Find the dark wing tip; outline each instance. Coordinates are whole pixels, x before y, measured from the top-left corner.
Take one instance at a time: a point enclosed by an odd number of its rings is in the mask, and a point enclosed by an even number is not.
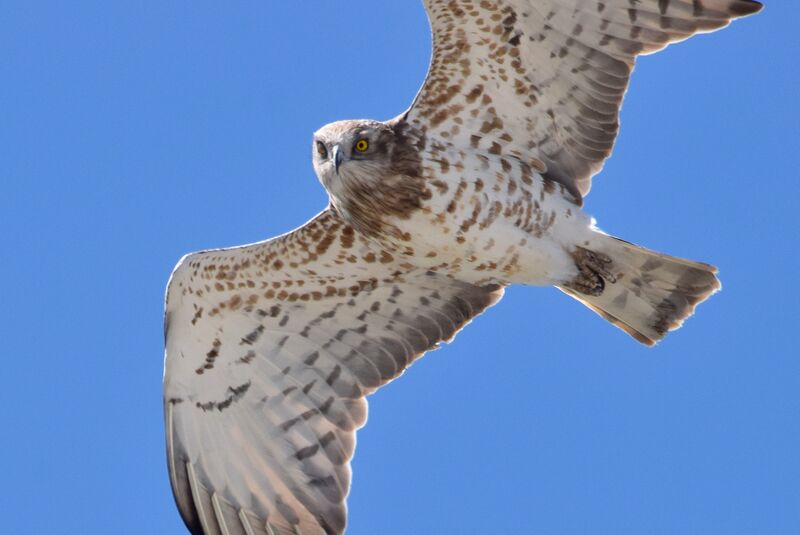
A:
[[[193,535],[206,535],[202,525],[195,500],[190,485],[185,463],[180,463],[175,469],[181,473],[174,473],[174,480],[171,481],[173,489],[173,497],[181,517],[188,531]],[[173,459],[170,459],[169,463],[173,463]],[[170,474],[172,477],[172,470]]]
[[[760,12],[764,7],[761,2],[754,0],[737,0],[730,5],[729,10],[735,16],[739,17],[748,16]]]

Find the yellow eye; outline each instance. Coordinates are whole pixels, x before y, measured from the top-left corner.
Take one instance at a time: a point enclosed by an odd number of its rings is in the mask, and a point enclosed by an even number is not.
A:
[[[325,146],[321,141],[317,141],[316,145],[317,151],[319,155],[322,159],[326,159],[327,157],[327,150]]]
[[[369,142],[365,139],[361,139],[356,142],[354,147],[357,152],[362,152],[360,153],[366,152],[369,148]]]

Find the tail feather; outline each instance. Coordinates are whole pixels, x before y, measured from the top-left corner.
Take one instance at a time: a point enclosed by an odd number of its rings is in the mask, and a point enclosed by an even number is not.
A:
[[[595,296],[583,294],[572,289],[560,287],[561,290],[573,297],[642,343],[651,346],[665,337],[668,332],[678,329],[688,317],[692,315],[697,305],[712,295],[722,287],[716,275],[717,270],[714,266],[678,258],[655,252],[616,238],[598,233],[592,247],[597,252],[605,254],[613,260],[610,269],[616,278],[616,282],[607,282],[601,295]]]

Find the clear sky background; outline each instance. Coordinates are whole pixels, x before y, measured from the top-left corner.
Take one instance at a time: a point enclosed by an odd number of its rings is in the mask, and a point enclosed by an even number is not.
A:
[[[430,38],[423,9],[418,2],[149,1],[141,2],[11,0],[0,7],[0,483],[3,533],[185,533],[171,496],[166,469],[161,399],[163,292],[172,267],[185,252],[260,240],[297,227],[325,206],[326,196],[310,164],[310,134],[325,123],[342,118],[391,118],[408,106],[428,68]],[[799,229],[796,207],[800,166],[798,3],[791,0],[772,0],[762,14],[640,60],[624,109],[620,142],[585,205],[606,231],[652,248],[720,266],[724,290],[700,308],[698,315],[656,349],[646,349],[554,289],[511,288],[503,302],[464,331],[455,343],[422,359],[403,377],[371,398],[369,425],[359,433],[350,503],[350,534],[795,534],[800,532],[800,356],[797,346]]]

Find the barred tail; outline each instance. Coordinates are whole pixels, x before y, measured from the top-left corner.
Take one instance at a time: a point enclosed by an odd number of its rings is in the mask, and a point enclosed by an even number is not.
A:
[[[586,295],[569,288],[559,288],[581,302],[607,320],[629,334],[641,343],[652,346],[666,336],[668,332],[679,328],[685,319],[692,315],[696,306],[721,288],[714,266],[669,256],[649,250],[613,237],[598,233],[592,245],[594,250],[611,258],[610,271],[616,278],[615,282],[606,281],[604,291],[599,296]]]

